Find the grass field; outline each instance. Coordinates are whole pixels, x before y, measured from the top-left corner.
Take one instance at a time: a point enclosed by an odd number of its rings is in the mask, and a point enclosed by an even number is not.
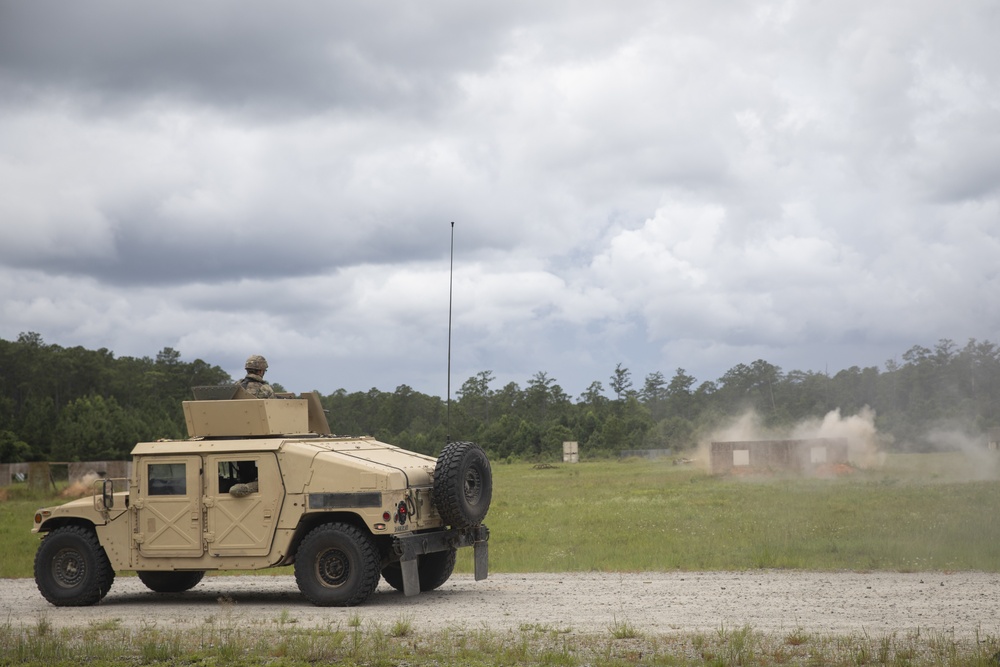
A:
[[[957,455],[900,455],[879,470],[863,471],[833,479],[767,478],[746,479],[712,477],[699,470],[663,462],[638,461],[585,463],[537,469],[527,465],[494,466],[496,492],[488,520],[491,530],[491,564],[495,570],[513,572],[548,571],[740,570],[751,568],[792,568],[828,570],[967,570],[1000,571],[1000,481],[961,481],[964,461]]]
[[[606,461],[537,468],[529,464],[494,464],[494,499],[487,521],[491,529],[490,566],[494,572],[581,571],[741,570],[755,568],[791,568],[821,570],[961,570],[1000,571],[1000,481],[959,481],[982,472],[981,465],[957,454],[895,455],[880,468],[831,479],[776,477],[749,479],[713,477],[694,467],[672,465],[669,461]],[[44,498],[21,499],[11,490],[9,500],[0,503],[0,539],[4,545],[0,577],[30,577],[38,537],[29,533],[35,508],[55,501]],[[471,554],[462,554],[458,571],[471,571]]]
[[[665,461],[607,461],[537,468],[529,464],[494,465],[494,502],[487,521],[491,529],[490,565],[493,572],[571,571],[736,570],[755,568],[797,568],[819,570],[1000,570],[1000,480],[964,481],[984,477],[982,464],[951,454],[891,456],[882,468],[830,479],[764,478],[721,478]],[[605,633],[583,635],[569,629],[529,625],[507,632],[465,628],[421,633],[405,615],[387,628],[362,622],[360,614],[345,627],[298,627],[294,612],[284,611],[270,623],[246,627],[233,619],[221,601],[218,617],[200,629],[180,631],[154,626],[130,629],[112,620],[75,628],[54,629],[45,618],[0,620],[0,665],[224,665],[515,665],[519,666],[734,665],[996,665],[1000,638],[991,635],[962,640],[950,633],[913,630],[883,634],[826,635],[798,630],[767,634],[751,628],[719,628],[716,632],[643,635],[622,618],[609,625]],[[51,498],[27,498],[15,488],[0,505],[0,539],[4,545],[0,577],[30,577],[38,537],[29,533],[33,511]],[[471,554],[459,559],[459,570],[471,570]],[[286,568],[262,573],[291,572]]]

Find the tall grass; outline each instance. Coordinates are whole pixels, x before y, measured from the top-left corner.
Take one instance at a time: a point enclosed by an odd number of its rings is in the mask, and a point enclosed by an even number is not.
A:
[[[748,626],[705,633],[640,634],[626,621],[617,622],[602,633],[581,634],[568,630],[553,631],[531,625],[504,631],[458,627],[440,631],[395,633],[373,623],[350,627],[292,627],[286,622],[247,624],[238,616],[224,612],[219,620],[189,630],[161,629],[154,626],[131,628],[112,622],[55,630],[43,619],[19,625],[9,621],[0,626],[0,665],[92,665],[96,667],[144,664],[179,665],[304,665],[327,664],[386,666],[404,664],[415,667],[447,664],[540,666],[699,665],[962,665],[995,665],[1000,639],[991,635],[957,636],[953,633],[912,631],[873,635],[864,632],[846,635],[759,632]]]

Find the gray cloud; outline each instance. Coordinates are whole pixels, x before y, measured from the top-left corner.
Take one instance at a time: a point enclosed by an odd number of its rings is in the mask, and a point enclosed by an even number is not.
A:
[[[574,395],[624,361],[636,376],[683,367],[705,381],[738,363],[763,358],[787,369],[835,371],[843,365],[876,365],[912,346],[946,337],[1000,339],[996,261],[1000,247],[997,10],[988,1],[833,4],[639,2],[627,12],[597,2],[479,6],[466,3],[213,3],[197,8],[113,2],[60,3],[0,1],[0,293],[0,336],[38,330],[48,342],[109,348],[120,354],[152,354],[166,345],[237,371],[251,349],[271,356],[278,381],[320,389],[410,386],[441,394],[447,316],[449,221],[456,221],[455,308],[456,376],[492,369],[500,381],[520,381],[545,370]]]
[[[408,114],[427,105],[426,99],[455,93],[451,76],[439,76],[445,70],[481,67],[492,55],[503,30],[492,30],[490,14],[459,3],[439,4],[439,12],[431,19],[424,7],[398,3],[392,6],[352,3],[329,5],[293,1],[278,7],[267,3],[211,2],[196,9],[172,5],[151,6],[111,0],[66,5],[43,0],[36,3],[4,2],[4,27],[0,27],[0,58],[5,76],[33,87],[52,88],[82,95],[107,113],[113,113],[113,105],[142,104],[152,98],[174,98],[224,108],[234,113],[261,113],[278,117],[291,113],[309,114],[324,109]]]

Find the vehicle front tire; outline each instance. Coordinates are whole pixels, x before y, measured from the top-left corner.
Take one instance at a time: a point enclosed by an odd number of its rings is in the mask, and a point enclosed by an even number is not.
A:
[[[450,549],[443,551],[423,554],[418,557],[418,573],[421,592],[428,592],[436,589],[445,583],[451,576],[455,567],[457,551],[456,549]],[[382,576],[390,586],[399,591],[404,591],[401,563],[397,561],[386,566],[382,571]]]
[[[106,595],[114,581],[115,575],[105,552],[93,530],[82,526],[66,526],[52,531],[44,537],[35,556],[34,571],[36,584],[43,597],[55,606],[85,606],[97,603]]]
[[[306,535],[298,549],[295,559],[295,576],[299,589],[309,601],[318,606],[354,606],[365,602],[376,588],[379,580],[379,554],[371,537],[359,529],[348,524],[332,523],[318,526]]]
[[[437,460],[435,468],[433,488],[435,506],[445,523],[453,527],[462,528],[478,525],[482,522],[488,512],[492,496],[492,475],[489,461],[484,451],[476,444],[469,442],[452,442],[446,446]]]
[[[137,576],[146,587],[155,592],[162,593],[177,593],[189,590],[199,583],[204,576],[205,571],[137,571]]]

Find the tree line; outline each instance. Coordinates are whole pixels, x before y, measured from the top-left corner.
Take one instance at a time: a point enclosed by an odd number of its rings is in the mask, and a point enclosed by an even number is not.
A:
[[[681,452],[695,445],[702,436],[751,408],[768,428],[779,429],[840,409],[843,415],[855,414],[867,405],[876,412],[876,426],[891,448],[925,450],[934,446],[927,434],[944,424],[974,437],[1000,424],[1000,348],[993,342],[970,340],[963,346],[942,338],[931,348],[916,345],[880,368],[852,366],[833,375],[809,371],[786,371],[763,360],[737,364],[716,380],[699,381],[680,367],[670,376],[656,370],[639,379],[620,363],[605,378],[595,380],[578,397],[570,397],[550,374],[540,370],[522,386],[514,381],[498,388],[493,371],[483,370],[463,382],[450,406],[443,398],[423,394],[404,384],[389,392],[373,388],[366,392],[337,391],[321,398],[335,434],[367,435],[420,452],[435,455],[448,440],[474,440],[499,459],[551,460],[561,457],[563,441],[577,441],[583,457],[613,456],[624,450],[663,449]],[[38,333],[21,333],[15,341],[0,340],[0,462],[113,460],[126,458],[135,442],[187,436],[181,402],[190,399],[192,386],[233,383],[226,371],[201,360],[184,362],[179,351],[167,347],[152,357],[116,357],[112,352],[46,344]]]

